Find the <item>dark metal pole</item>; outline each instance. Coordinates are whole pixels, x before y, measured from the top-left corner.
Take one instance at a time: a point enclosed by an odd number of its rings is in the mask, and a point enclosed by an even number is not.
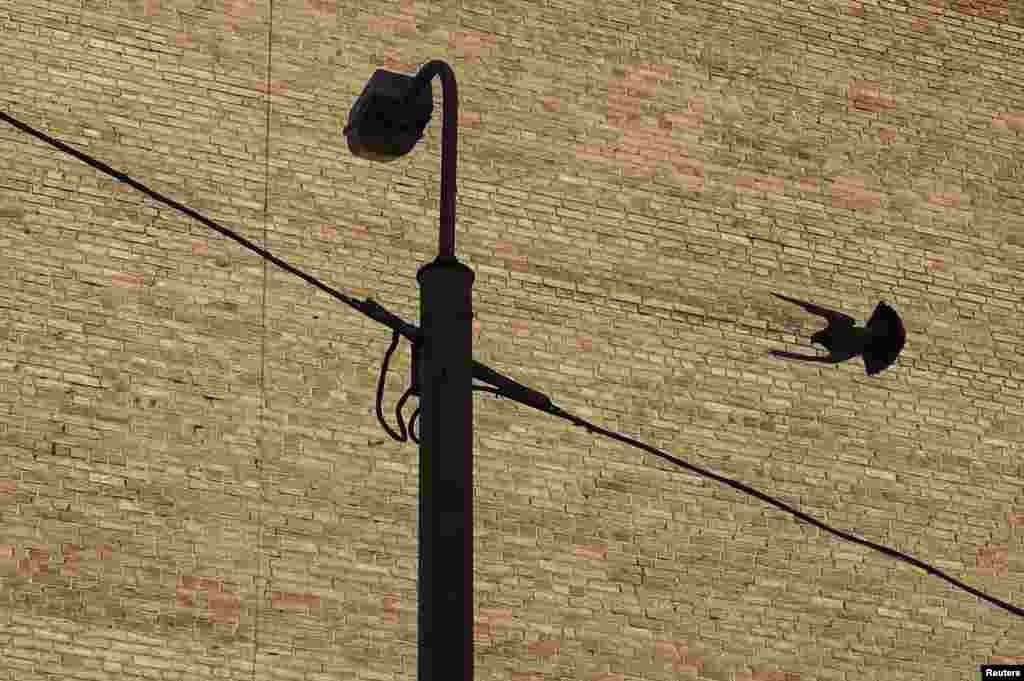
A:
[[[454,256],[454,238],[457,99],[454,74],[446,63],[432,60],[416,76],[428,83],[434,72],[441,74],[443,103],[440,245],[438,258],[418,269],[417,278],[421,288],[421,335],[417,353],[420,418],[419,560],[418,565],[418,681],[473,681],[473,658],[472,385],[472,297],[473,271]]]

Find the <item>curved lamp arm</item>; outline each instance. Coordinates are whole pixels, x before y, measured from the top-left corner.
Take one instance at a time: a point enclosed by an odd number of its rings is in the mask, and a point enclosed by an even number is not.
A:
[[[458,103],[457,87],[454,72],[446,62],[439,60],[432,60],[422,65],[416,75],[413,86],[408,96],[408,101],[414,101],[417,95],[423,87],[429,87],[430,82],[435,75],[440,75],[442,88],[442,136],[441,165],[439,258],[454,257],[455,243],[455,210],[457,147]]]
[[[436,75],[441,75],[443,102],[441,165],[440,241],[439,259],[454,260],[458,106],[457,89],[453,70],[445,61],[433,60],[422,65],[415,76],[397,73],[382,69],[376,71],[350,110],[348,123],[343,130],[349,149],[354,155],[376,162],[391,162],[410,152],[421,137],[431,117],[432,108],[431,80]]]

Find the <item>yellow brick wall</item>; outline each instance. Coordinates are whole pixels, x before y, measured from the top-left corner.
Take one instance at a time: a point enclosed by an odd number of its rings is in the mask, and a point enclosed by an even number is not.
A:
[[[417,268],[437,254],[441,87],[434,81],[435,118],[413,154],[389,165],[351,157],[339,127],[376,67],[411,73],[430,58],[448,61],[460,84],[457,255],[475,271],[475,358],[551,396],[561,407],[786,501],[838,528],[911,554],[996,597],[1024,607],[1024,426],[1021,301],[1024,290],[1024,5],[1014,0],[686,0],[670,1],[0,0],[0,108],[208,216],[351,296],[370,297],[418,324]],[[222,236],[2,122],[0,126],[0,681],[59,679],[397,680],[415,678],[417,447],[389,440],[374,415],[377,374],[392,333]],[[980,663],[1024,661],[1023,620],[920,570],[809,527],[755,499],[523,406],[475,392],[475,654],[478,680],[958,681],[977,678]],[[832,306],[864,320],[882,298],[898,309],[908,328],[907,346],[894,368],[868,378],[859,360],[832,367],[772,359],[768,349],[804,350],[819,321],[771,297],[772,290]],[[409,354],[404,342],[387,378],[386,415],[408,383]]]

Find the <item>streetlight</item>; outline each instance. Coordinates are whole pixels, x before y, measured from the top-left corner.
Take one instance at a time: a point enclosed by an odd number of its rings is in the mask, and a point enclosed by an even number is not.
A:
[[[455,186],[457,143],[457,90],[453,70],[443,61],[435,60],[424,64],[414,76],[377,69],[351,109],[344,131],[351,153],[367,160],[390,162],[410,152],[420,139],[433,111],[430,82],[435,75],[441,76],[443,103],[439,256],[416,271],[421,290],[420,314],[422,335],[413,350],[413,393],[420,398],[418,554],[417,680],[422,681],[473,681],[472,380],[475,366],[472,357],[472,288],[474,272],[455,258]]]

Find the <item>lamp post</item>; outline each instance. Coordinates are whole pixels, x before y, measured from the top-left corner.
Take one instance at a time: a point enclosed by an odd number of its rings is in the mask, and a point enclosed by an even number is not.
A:
[[[457,92],[454,74],[449,65],[436,59],[423,65],[414,77],[377,69],[353,106],[344,130],[351,153],[366,159],[387,162],[408,154],[420,139],[433,111],[430,82],[436,74],[441,77],[443,104],[439,256],[419,269],[416,276],[421,288],[420,316],[422,336],[413,351],[413,394],[420,396],[419,466],[417,668],[417,681],[473,681],[472,379],[472,286],[475,273],[455,257],[455,184],[457,153]]]

